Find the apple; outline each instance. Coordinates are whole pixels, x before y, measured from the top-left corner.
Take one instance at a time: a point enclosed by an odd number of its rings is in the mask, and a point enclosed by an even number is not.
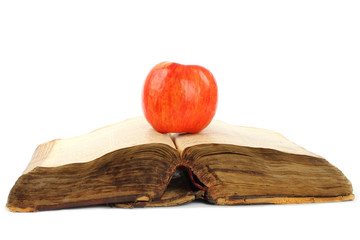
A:
[[[142,105],[144,114],[147,120],[156,131],[163,133],[197,133],[204,129],[211,121],[215,114],[217,106],[217,85],[214,77],[211,72],[202,66],[194,65],[185,65],[169,62],[161,62],[152,68],[145,80],[142,97]]]

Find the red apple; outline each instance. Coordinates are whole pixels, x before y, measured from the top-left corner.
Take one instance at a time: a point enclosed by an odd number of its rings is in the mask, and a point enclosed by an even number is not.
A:
[[[162,133],[196,133],[204,129],[211,121],[215,114],[217,105],[217,85],[214,77],[211,72],[202,66],[192,65],[185,65],[169,62],[163,62],[158,64],[149,72],[144,85],[142,99],[143,109],[145,117],[155,130]]]

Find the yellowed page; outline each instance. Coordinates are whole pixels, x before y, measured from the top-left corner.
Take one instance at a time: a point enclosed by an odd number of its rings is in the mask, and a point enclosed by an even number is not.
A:
[[[24,174],[38,166],[45,167],[54,167],[72,163],[88,162],[116,150],[142,144],[157,143],[163,143],[175,148],[175,146],[169,135],[159,133],[154,130],[142,116],[137,118],[131,119],[112,125],[99,129],[84,135],[66,139],[62,139],[55,140],[42,144],[38,147],[33,155],[32,159],[25,171]]]
[[[198,134],[181,134],[173,136],[176,146],[181,154],[185,148],[196,145],[213,143],[220,144],[230,144],[248,147],[273,149],[288,153],[299,154],[320,157],[320,156],[310,152],[290,141],[280,134],[269,130],[257,128],[236,126],[219,121],[213,120],[209,126]]]

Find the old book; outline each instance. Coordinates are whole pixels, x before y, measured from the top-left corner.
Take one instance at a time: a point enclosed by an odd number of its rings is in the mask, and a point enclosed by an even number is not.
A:
[[[291,142],[278,133],[263,129],[234,126],[215,120],[204,130],[197,134],[161,134],[152,129],[144,118],[140,117],[106,127],[81,136],[62,140],[54,140],[40,145],[36,150],[28,166],[10,191],[7,206],[11,211],[36,211],[104,204],[120,207],[168,206],[183,204],[200,198],[214,204],[226,205],[274,203],[274,204],[342,201],[354,199],[351,183],[342,172],[323,158]]]

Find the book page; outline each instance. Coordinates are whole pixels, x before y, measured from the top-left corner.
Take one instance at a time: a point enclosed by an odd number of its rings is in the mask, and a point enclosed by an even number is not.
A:
[[[175,146],[169,135],[159,133],[153,129],[143,116],[137,118],[131,119],[115,124],[99,129],[84,135],[66,139],[58,139],[40,145],[34,153],[31,161],[23,174],[29,172],[37,166],[46,167],[54,167],[72,163],[79,163],[94,160],[110,152],[120,149],[143,144],[156,143],[160,143],[168,145],[175,148]]]
[[[187,148],[195,145],[216,143],[214,144],[230,144],[248,147],[272,149],[288,153],[307,155],[317,157],[321,157],[310,152],[290,141],[280,134],[269,130],[258,128],[237,126],[225,123],[221,121],[213,120],[208,127],[199,133],[195,134],[178,134],[173,137],[177,148],[181,154]]]

